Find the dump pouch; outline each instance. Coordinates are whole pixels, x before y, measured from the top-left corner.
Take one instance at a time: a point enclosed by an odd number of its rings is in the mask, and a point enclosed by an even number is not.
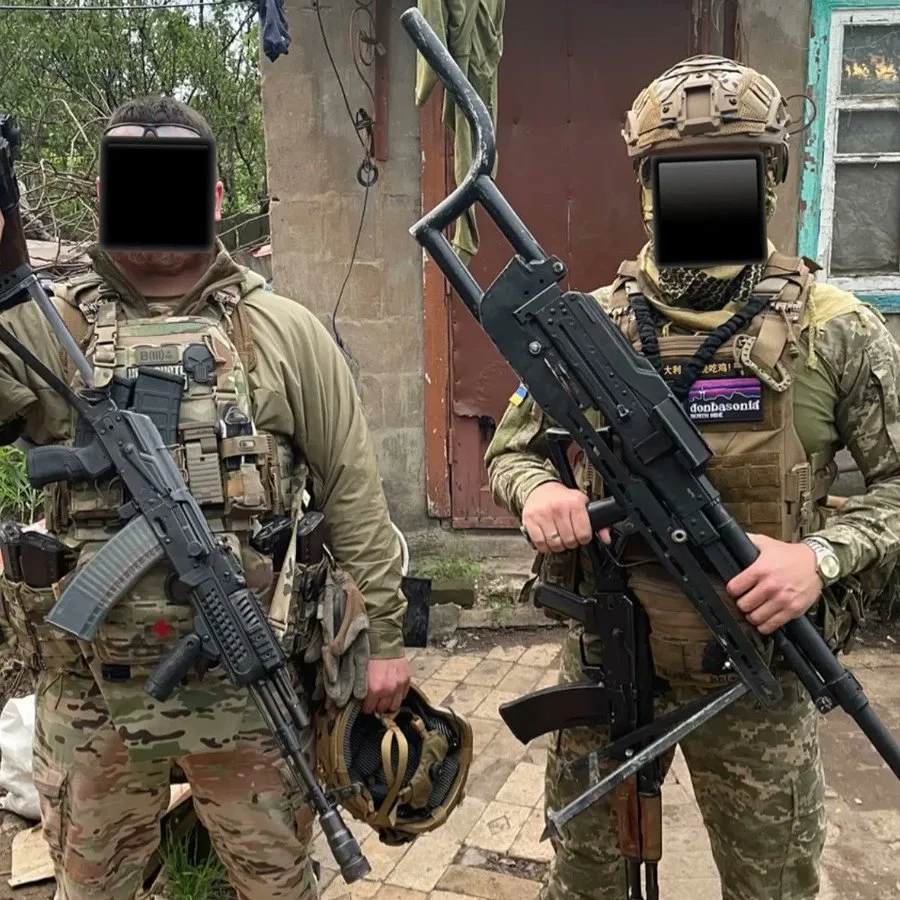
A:
[[[824,592],[813,609],[811,616],[818,631],[833,652],[849,653],[853,649],[860,626],[865,623],[868,612],[883,597],[889,606],[892,598],[884,596],[896,586],[900,570],[895,558],[882,564],[843,578]],[[826,524],[836,516],[846,500],[838,497],[827,497],[817,507],[820,521]]]
[[[5,620],[0,626],[4,631],[4,647],[17,649],[27,667],[33,671],[48,670],[66,671],[78,674],[86,674],[87,668],[77,639],[45,622],[45,617],[54,606],[65,584],[65,580],[50,587],[38,588],[29,586],[23,582],[12,582],[5,573],[0,578],[0,612]]]
[[[18,641],[10,623],[10,618],[7,610],[5,594],[5,584],[0,575],[0,651],[8,652],[16,650],[18,646]]]

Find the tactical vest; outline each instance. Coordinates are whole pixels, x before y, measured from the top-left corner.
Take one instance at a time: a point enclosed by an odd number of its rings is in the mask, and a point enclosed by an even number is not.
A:
[[[273,575],[271,560],[250,548],[249,540],[262,514],[290,514],[298,466],[291,446],[283,436],[256,432],[248,375],[255,365],[252,341],[242,315],[240,286],[230,285],[214,293],[201,315],[125,319],[113,291],[93,272],[57,288],[55,294],[63,299],[63,317],[94,367],[95,387],[104,388],[117,378],[134,379],[140,367],[155,367],[184,378],[175,439],[169,447],[190,489],[207,518],[212,531],[226,539],[243,561],[249,587],[263,599],[271,594]],[[171,569],[164,562],[146,575],[112,610],[88,649],[101,664],[131,667],[130,676],[143,675],[161,661],[194,626],[190,605],[171,603],[167,580]],[[117,531],[118,510],[125,501],[123,486],[115,479],[99,483],[55,484],[45,488],[46,527],[79,552],[80,566]],[[84,386],[68,357],[64,363],[69,382],[76,390]],[[72,436],[76,432],[73,413]]]
[[[699,331],[676,325],[646,299],[641,284],[643,278],[636,262],[623,263],[611,288],[607,311],[638,352],[650,359],[682,402],[714,454],[705,471],[731,513],[745,530],[792,543],[821,524],[821,507],[838,472],[831,453],[808,459],[794,426],[792,371],[799,353],[798,340],[812,276],[801,260],[773,254],[742,316],[713,331]],[[676,680],[683,674],[717,680],[704,669],[703,657],[711,638],[707,626],[641,541],[633,538],[625,560],[635,565],[629,577],[629,586],[647,610],[652,630],[651,641],[655,666],[660,676]],[[602,496],[602,485],[590,466],[579,464],[579,483],[591,496]]]

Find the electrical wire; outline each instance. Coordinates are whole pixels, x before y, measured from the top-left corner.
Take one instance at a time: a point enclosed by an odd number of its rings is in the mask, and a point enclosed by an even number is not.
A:
[[[371,83],[363,71],[363,67],[371,67],[379,50],[376,34],[375,16],[372,7],[374,0],[355,0],[357,6],[352,12],[350,18],[350,42],[354,65],[361,81],[370,95],[374,108],[375,96]],[[366,20],[363,25],[360,20]],[[382,54],[385,49],[381,48]]]
[[[345,356],[355,376],[358,365],[344,341],[337,325],[337,316],[347,284],[352,274],[365,221],[370,187],[377,181],[379,173],[374,161],[374,119],[363,109],[359,109],[354,117],[344,85],[329,45],[318,0],[314,0],[314,6],[325,50],[337,81],[347,112],[363,151],[363,159],[357,171],[357,181],[365,188],[360,218],[348,268],[331,315],[331,323],[335,341]],[[366,11],[372,0],[357,0],[357,13]],[[357,39],[364,44],[370,43],[374,38],[374,19],[372,39],[360,30]],[[354,63],[364,84],[371,93],[371,89],[359,69],[357,55],[354,51]],[[360,51],[358,55],[364,64],[370,65],[371,61],[366,63],[364,54]]]
[[[404,577],[408,575],[410,558],[409,548],[405,537],[402,532],[395,523],[391,522],[391,526],[398,538],[401,549],[401,573]]]
[[[361,214],[349,264],[331,316],[331,323],[336,342],[347,358],[352,367],[359,367],[343,340],[337,325],[337,315],[347,285],[352,273],[362,233],[368,201],[370,186],[365,184]]]

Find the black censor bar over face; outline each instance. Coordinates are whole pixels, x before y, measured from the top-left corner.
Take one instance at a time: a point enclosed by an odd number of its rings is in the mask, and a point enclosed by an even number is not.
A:
[[[653,204],[653,230],[654,260],[660,268],[677,266],[699,268],[721,265],[743,265],[764,263],[767,257],[765,186],[766,174],[765,159],[760,151],[747,151],[739,154],[710,157],[659,155],[651,158],[651,184]]]
[[[215,244],[215,190],[217,175],[216,148],[212,142],[202,137],[148,135],[141,137],[108,134],[101,139],[99,243],[104,251],[196,253],[213,251]]]

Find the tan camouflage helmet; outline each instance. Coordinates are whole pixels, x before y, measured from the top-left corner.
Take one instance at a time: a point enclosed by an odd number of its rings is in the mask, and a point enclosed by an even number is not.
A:
[[[394,845],[407,843],[443,824],[463,798],[473,751],[473,732],[465,717],[448,709],[432,706],[420,688],[411,686],[400,710],[392,714],[364,714],[360,702],[353,700],[335,713],[319,716],[317,723],[317,758],[327,787],[350,814],[377,831],[383,843]]]
[[[725,144],[758,144],[768,151],[770,168],[776,184],[784,181],[788,166],[788,126],[791,122],[783,96],[771,80],[753,69],[720,56],[702,55],[686,59],[664,72],[641,92],[628,112],[622,133],[630,156],[640,159],[652,153],[705,146],[718,148]]]

